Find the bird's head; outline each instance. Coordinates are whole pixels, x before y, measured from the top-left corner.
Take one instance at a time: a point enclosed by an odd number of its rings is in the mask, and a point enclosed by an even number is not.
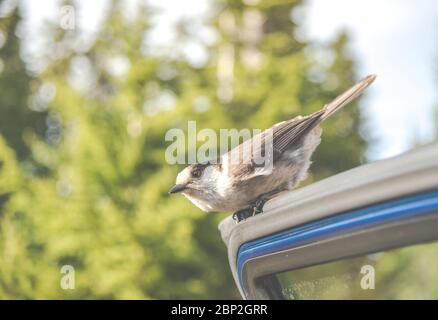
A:
[[[176,183],[169,191],[170,194],[178,193],[180,192],[184,194],[193,195],[201,194],[207,192],[211,191],[215,188],[218,176],[220,173],[220,164],[205,163],[203,164],[194,164],[190,165],[185,168],[178,174],[176,179]]]

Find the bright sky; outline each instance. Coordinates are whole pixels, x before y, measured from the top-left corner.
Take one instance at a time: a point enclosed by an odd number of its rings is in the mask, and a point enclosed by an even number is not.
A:
[[[331,38],[341,29],[348,29],[354,38],[350,47],[360,62],[360,74],[364,76],[370,73],[375,73],[379,76],[375,83],[367,92],[367,98],[362,107],[369,120],[368,130],[377,141],[369,150],[369,158],[374,160],[396,155],[412,147],[413,142],[426,143],[432,141],[434,134],[434,109],[438,104],[438,97],[436,93],[438,86],[438,1],[422,0],[329,0],[309,0],[302,28],[303,33],[309,38],[324,41]],[[171,26],[181,17],[200,20],[207,13],[209,0],[150,0],[149,2],[162,9],[162,14],[157,20],[158,30],[151,40],[158,42],[172,41]],[[46,0],[32,1],[24,1],[26,10],[27,26],[32,42],[29,46],[37,46],[38,36],[31,33],[36,32],[38,24],[56,15],[56,0]],[[98,24],[100,15],[107,0],[80,1],[82,7],[78,9],[78,20],[88,28],[93,30]],[[191,43],[190,55],[198,60],[203,59],[202,49]],[[212,37],[206,32],[205,38]]]

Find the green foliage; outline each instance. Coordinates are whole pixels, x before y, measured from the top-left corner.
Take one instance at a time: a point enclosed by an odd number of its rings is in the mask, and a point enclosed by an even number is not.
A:
[[[19,50],[20,40],[16,35],[17,27],[20,18],[17,10],[14,10],[11,15],[0,19],[0,38],[4,38],[4,44],[0,48],[0,111],[2,115],[0,118],[0,133],[5,137],[7,141],[15,150],[20,159],[24,159],[29,153],[29,149],[26,145],[23,139],[24,133],[29,131],[34,132],[40,135],[44,134],[45,126],[45,112],[40,113],[34,112],[28,108],[28,104],[30,103],[37,108],[38,101],[37,94],[31,97],[30,78],[26,71],[24,63],[21,59]],[[3,2],[4,1],[0,1],[0,6]]]
[[[217,231],[217,224],[226,214],[204,214],[181,197],[169,197],[167,192],[180,168],[166,164],[164,154],[168,144],[163,139],[170,128],[187,128],[187,120],[196,120],[199,128],[263,128],[296,115],[315,111],[355,81],[353,59],[346,53],[347,35],[341,35],[330,44],[319,45],[300,42],[293,37],[296,26],[290,19],[290,12],[300,1],[262,1],[254,7],[232,0],[218,3],[221,14],[210,22],[220,35],[217,43],[208,47],[210,58],[206,65],[194,67],[185,60],[151,53],[143,36],[150,26],[151,13],[148,7],[139,8],[137,18],[128,21],[121,16],[120,2],[113,3],[93,45],[85,51],[71,49],[80,33],[55,31],[52,47],[61,46],[66,54],[52,60],[45,71],[32,81],[32,87],[55,86],[57,95],[48,103],[48,113],[37,113],[47,118],[46,140],[31,130],[25,136],[34,166],[30,168],[25,160],[17,164],[11,149],[0,143],[0,157],[4,164],[0,172],[0,193],[7,195],[0,217],[0,298],[131,298],[238,298],[228,265],[226,250]],[[356,106],[351,106],[325,126],[324,141],[314,159],[313,180],[359,165],[367,144],[359,135],[360,115]],[[75,266],[76,290],[60,289],[60,267],[67,264]],[[262,17],[258,37],[248,41],[245,23]],[[20,119],[2,109],[1,119],[18,129],[20,137],[26,129],[18,126]],[[20,107],[32,92],[22,91],[22,95],[8,96],[7,104]],[[1,73],[0,83],[11,83],[15,74]],[[234,64],[231,77],[226,71],[230,51]],[[29,78],[19,80],[10,90],[29,85]],[[19,156],[22,152],[21,143],[11,140],[10,144]],[[39,126],[34,118],[26,116],[32,125]]]

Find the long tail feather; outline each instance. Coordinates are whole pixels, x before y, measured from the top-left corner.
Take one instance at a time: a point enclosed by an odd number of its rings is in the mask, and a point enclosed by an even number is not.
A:
[[[327,118],[346,105],[357,97],[376,79],[376,75],[372,74],[367,76],[349,89],[337,97],[323,108],[324,112],[321,118],[322,121]]]

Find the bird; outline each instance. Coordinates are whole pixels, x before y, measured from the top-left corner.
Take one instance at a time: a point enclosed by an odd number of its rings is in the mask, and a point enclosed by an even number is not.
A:
[[[318,111],[306,116],[299,116],[276,124],[220,156],[218,160],[192,164],[184,168],[176,177],[176,184],[169,190],[170,194],[181,193],[196,206],[207,212],[233,212],[233,218],[239,222],[262,212],[265,203],[282,192],[293,189],[306,178],[311,162],[311,157],[321,140],[322,130],[320,126],[322,122],[356,98],[375,80],[376,75],[372,74],[361,80]],[[249,146],[263,154],[271,152],[271,166],[257,164],[255,152],[249,152]],[[267,146],[268,136],[270,140],[269,149]],[[239,161],[230,161],[230,159],[239,159]]]

